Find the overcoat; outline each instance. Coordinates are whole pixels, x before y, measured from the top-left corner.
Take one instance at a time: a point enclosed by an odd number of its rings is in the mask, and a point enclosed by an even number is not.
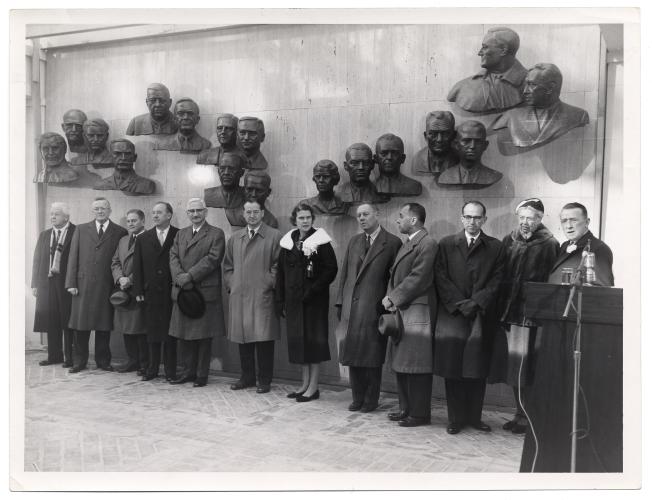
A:
[[[204,222],[197,234],[193,237],[192,225],[179,230],[175,237],[170,253],[170,265],[171,275],[174,282],[176,276],[182,273],[189,273],[195,286],[201,293],[206,303],[206,311],[202,317],[195,319],[185,316],[180,310],[177,303],[177,299],[180,289],[177,285],[173,283],[171,295],[173,302],[173,308],[170,324],[169,335],[184,340],[196,340],[218,336],[224,336],[224,319],[221,295],[221,264],[225,250],[225,237],[221,229]]]
[[[129,234],[120,239],[111,263],[111,271],[116,289],[119,289],[118,282],[121,277],[129,277],[132,283],[132,286],[124,290],[130,295],[130,303],[125,307],[116,307],[114,311],[114,330],[119,333],[124,334],[146,334],[144,310],[142,305],[136,301],[133,289],[133,261],[135,242],[129,249],[130,234]]]
[[[40,233],[34,252],[32,272],[31,287],[37,289],[36,305],[33,332],[48,332],[49,314],[50,294],[56,294],[59,298],[58,302],[61,306],[59,313],[61,324],[57,327],[67,328],[69,319],[72,296],[66,291],[65,282],[70,246],[76,225],[69,223],[61,255],[59,274],[48,279],[50,263],[50,246],[53,228]]]
[[[614,286],[614,278],[612,270],[613,256],[611,249],[606,244],[591,233],[591,231],[587,231],[577,242],[577,248],[572,252],[568,254],[566,250],[569,245],[569,241],[564,242],[561,247],[560,252],[552,268],[548,282],[560,284],[562,281],[561,276],[562,272],[562,268],[571,268],[575,269],[580,265],[583,250],[590,238],[590,249],[595,255],[595,266],[596,284],[602,286]]]
[[[109,331],[113,329],[113,307],[109,301],[113,288],[113,280],[111,270],[111,262],[120,239],[127,234],[127,230],[111,221],[109,221],[100,240],[94,220],[77,226],[72,238],[66,276],[65,288],[78,288],[79,293],[72,298],[69,328],[85,331],[90,330]]]
[[[262,223],[255,235],[250,239],[247,228],[235,231],[227,243],[225,256],[222,266],[225,288],[229,296],[228,338],[233,342],[242,343],[275,340],[280,339],[280,326],[275,304],[275,288],[279,257],[281,249],[280,244],[281,235],[279,231]]]
[[[380,231],[365,256],[365,233],[357,234],[350,241],[343,261],[336,304],[341,307],[341,318],[336,331],[336,337],[339,341],[339,362],[345,366],[368,367],[378,367],[384,364],[387,338],[379,334],[378,327],[378,319],[383,310],[381,302],[387,288],[390,271],[396,255],[402,244],[401,240],[381,227]]]
[[[287,321],[287,333],[289,362],[294,363],[314,363],[330,360],[328,337],[329,286],[335,279],[337,272],[337,260],[330,242],[318,246],[316,251],[311,257],[315,274],[310,278],[305,275],[309,259],[293,245],[292,249],[282,248],[279,259],[279,267],[276,286],[277,308],[285,310]],[[298,241],[300,231],[296,228],[291,234],[292,242]],[[311,228],[306,239],[310,238],[317,230]]]
[[[401,311],[404,328],[403,335],[398,344],[390,343],[390,351],[391,368],[396,372],[413,374],[433,372],[433,329],[436,321],[437,301],[433,279],[433,268],[435,257],[438,252],[438,243],[430,237],[425,229],[421,229],[416,235],[401,246],[391,269],[387,290],[387,295],[395,306]]]
[[[468,248],[465,231],[448,236],[440,240],[440,248],[435,264],[435,281],[439,299],[438,320],[435,332],[435,354],[434,373],[445,378],[483,378],[487,376],[494,334],[497,322],[496,300],[504,269],[505,251],[500,241],[481,232],[472,248]],[[473,320],[465,318],[457,308],[456,303],[469,298],[481,308]]]
[[[170,251],[175,237],[179,229],[173,226],[169,226],[167,236],[162,247],[158,239],[157,231],[155,227],[143,233],[136,239],[133,270],[134,278],[134,294],[145,297],[145,320],[148,342],[165,342],[168,333],[172,308],[171,292],[173,284],[170,269]]]

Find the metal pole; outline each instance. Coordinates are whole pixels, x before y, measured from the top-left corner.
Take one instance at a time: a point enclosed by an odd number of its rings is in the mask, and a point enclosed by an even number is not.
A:
[[[571,441],[571,454],[570,473],[576,472],[577,449],[578,413],[578,405],[580,381],[581,359],[581,323],[582,301],[582,288],[580,285],[578,292],[578,302],[576,324],[577,335],[575,348],[573,356],[574,358],[574,371],[573,394],[572,424]]]

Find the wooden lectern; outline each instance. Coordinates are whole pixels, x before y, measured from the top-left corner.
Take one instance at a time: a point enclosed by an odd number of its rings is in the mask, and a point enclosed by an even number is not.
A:
[[[538,324],[535,375],[533,385],[527,388],[524,406],[533,424],[526,434],[520,472],[531,472],[536,457],[533,472],[570,472],[574,360],[576,324],[576,315],[573,310],[566,319],[562,317],[572,286],[541,283],[527,283],[525,290],[526,299],[525,316]],[[623,456],[622,432],[623,428],[622,371],[623,343],[622,339],[623,297],[622,289],[606,287],[583,286],[580,391],[578,410],[577,472],[622,472]]]

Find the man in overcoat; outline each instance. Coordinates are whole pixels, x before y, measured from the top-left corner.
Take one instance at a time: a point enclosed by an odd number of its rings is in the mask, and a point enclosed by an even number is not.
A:
[[[135,244],[133,273],[134,277],[134,291],[137,301],[144,302],[149,364],[142,380],[148,381],[157,377],[163,348],[163,361],[166,380],[170,381],[176,379],[177,357],[177,339],[168,334],[172,308],[171,292],[173,283],[170,268],[170,251],[178,229],[170,224],[173,214],[173,207],[168,202],[157,202],[152,209],[152,220],[155,226],[138,237]]]
[[[225,238],[222,230],[207,223],[206,218],[207,210],[204,200],[200,198],[191,198],[187,203],[186,212],[191,224],[177,233],[170,251],[170,268],[173,281],[172,294],[173,306],[169,334],[180,340],[181,350],[185,358],[183,375],[170,382],[175,385],[194,381],[193,387],[201,387],[206,386],[210,364],[212,337],[224,335],[224,323],[221,294],[221,265],[225,249]],[[182,289],[187,290],[193,287],[200,292],[205,304],[205,311],[201,317],[191,318],[180,309],[178,299]]]
[[[95,220],[77,226],[72,238],[65,282],[66,289],[72,296],[71,312],[68,327],[74,330],[74,361],[70,373],[76,373],[86,368],[89,354],[88,349],[91,329],[95,331],[95,362],[98,368],[107,371],[113,371],[111,364],[110,333],[113,328],[113,308],[109,300],[113,287],[113,280],[111,270],[111,262],[120,239],[127,234],[126,230],[110,220],[111,206],[107,199],[99,197],[94,200],[92,204]]]
[[[128,294],[129,300],[126,304],[116,307],[114,315],[114,330],[118,333],[122,333],[128,358],[127,363],[116,370],[121,373],[137,371],[139,375],[143,375],[148,364],[146,335],[144,314],[142,306],[137,302],[133,289],[133,258],[136,239],[144,232],[145,216],[144,211],[137,209],[129,209],[126,214],[126,220],[128,235],[124,236],[119,242],[111,263],[111,269],[116,289],[122,290]]]
[[[274,341],[280,338],[280,327],[274,300],[281,236],[279,231],[263,223],[264,210],[261,203],[252,199],[244,203],[244,213],[247,223],[246,227],[235,232],[227,243],[226,252],[222,268],[226,291],[229,295],[229,312],[228,335],[229,340],[238,344],[242,372],[239,380],[230,386],[232,390],[238,390],[253,386],[258,382],[257,393],[269,393],[273,373],[274,351]],[[258,376],[256,379],[256,358],[258,363]]]
[[[470,201],[463,204],[461,220],[465,229],[459,233],[445,237],[440,242],[440,250],[435,263],[435,281],[439,298],[438,319],[435,331],[435,349],[434,374],[444,377],[448,409],[448,434],[457,434],[466,425],[488,433],[492,429],[482,421],[482,409],[496,321],[496,300],[504,269],[504,249],[500,241],[483,233],[481,229],[486,220],[486,208],[480,201]]]
[[[383,311],[381,302],[387,288],[390,271],[396,255],[402,243],[399,238],[389,233],[379,224],[378,217],[379,212],[376,204],[364,203],[357,208],[356,215],[358,223],[363,232],[351,238],[342,265],[342,270],[336,302],[340,322],[337,329],[336,337],[340,339],[339,354],[339,362],[348,368],[353,400],[349,407],[350,411],[370,412],[377,408],[380,392],[382,369],[385,358],[387,338],[378,332],[378,320]]]
[[[51,205],[50,216],[52,227],[40,233],[34,253],[31,285],[33,294],[36,298],[35,318],[33,332],[47,332],[47,345],[48,355],[47,359],[39,361],[39,365],[44,366],[63,362],[64,367],[72,368],[73,333],[68,327],[71,304],[71,296],[65,289],[65,281],[70,245],[76,226],[69,221],[70,216],[68,204],[56,202]]]
[[[404,427],[412,427],[429,424],[431,416],[431,404],[433,361],[433,329],[436,319],[436,296],[433,281],[433,265],[438,249],[437,242],[428,235],[424,226],[426,215],[425,208],[417,203],[407,203],[401,209],[397,220],[398,230],[408,238],[398,251],[391,269],[386,295],[381,302],[386,310],[402,315],[403,333],[398,344],[391,343],[390,356],[393,371],[396,373],[399,399],[399,412],[388,413],[388,418]]]

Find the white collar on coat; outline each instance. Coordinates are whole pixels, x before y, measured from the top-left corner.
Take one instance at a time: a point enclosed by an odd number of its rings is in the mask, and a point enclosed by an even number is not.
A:
[[[315,232],[303,242],[303,251],[304,255],[309,256],[316,251],[317,247],[332,241],[331,237],[321,228],[316,228]],[[298,231],[298,229],[292,229],[283,236],[280,242],[280,246],[288,250],[292,250],[294,247],[294,242],[291,236],[293,232]]]

